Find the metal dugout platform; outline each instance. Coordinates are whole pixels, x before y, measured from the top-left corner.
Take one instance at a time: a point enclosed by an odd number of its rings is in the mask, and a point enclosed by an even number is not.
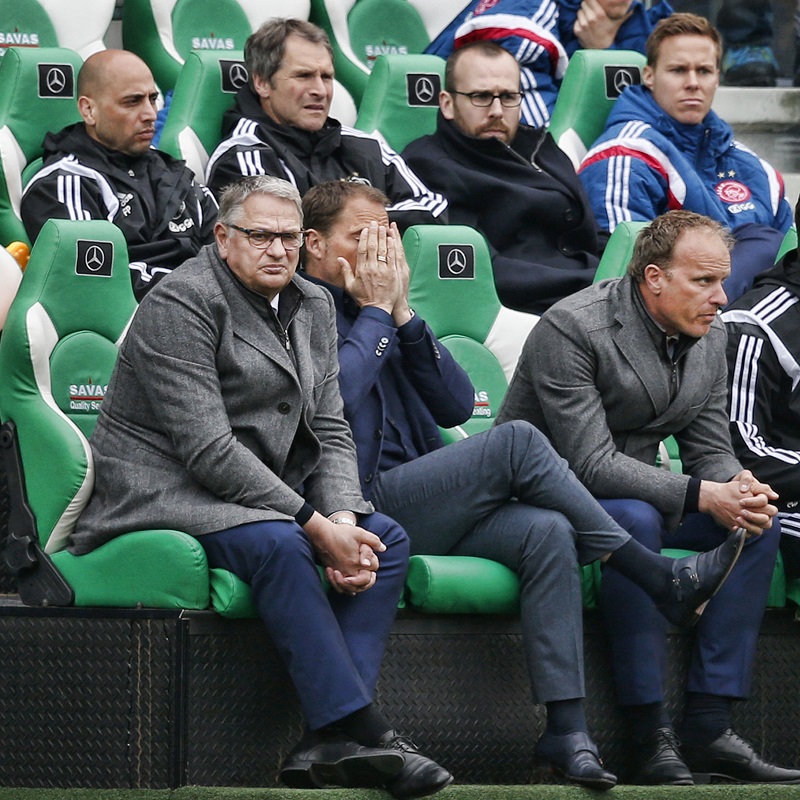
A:
[[[185,785],[275,786],[278,764],[301,734],[301,714],[291,685],[259,621],[226,621],[212,612],[33,608],[22,606],[13,595],[0,597],[0,785],[36,787],[169,788]],[[521,784],[553,781],[548,771],[533,760],[533,746],[544,725],[544,712],[530,698],[517,621],[509,618],[423,616],[401,611],[388,646],[377,697],[389,715],[431,755],[449,768],[461,784]],[[752,699],[736,706],[736,729],[766,755],[780,763],[796,765],[800,744],[800,630],[790,610],[768,610],[760,639]],[[623,778],[628,768],[625,730],[613,702],[604,641],[595,610],[585,612],[587,707],[590,728],[608,766]],[[689,634],[670,635],[671,676],[668,691],[670,710],[678,716],[688,656]]]

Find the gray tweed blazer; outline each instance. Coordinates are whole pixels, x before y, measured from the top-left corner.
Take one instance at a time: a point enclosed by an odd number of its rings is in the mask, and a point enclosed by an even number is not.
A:
[[[291,301],[295,312],[287,328],[295,362],[218,255],[213,244],[167,276],[142,300],[121,349],[91,442],[96,474],[94,491],[70,541],[69,550],[82,554],[127,531],[166,527],[200,535],[252,521],[293,518],[306,500],[324,515],[343,508],[368,513],[373,507],[363,500],[358,479],[355,450],[339,394],[336,321],[332,299],[326,291],[297,276],[281,293],[281,302]]]
[[[675,397],[670,400],[671,364],[659,353],[634,302],[634,285],[628,277],[598,283],[559,302],[545,313],[529,336],[497,420],[527,419],[541,429],[591,492],[598,498],[636,498],[650,503],[661,511],[670,529],[680,523],[689,477],[726,482],[742,469],[732,451],[726,409],[726,335],[722,322],[715,320],[709,333],[690,347],[675,367],[678,387]],[[659,443],[671,433],[678,441],[685,475],[654,467]]]

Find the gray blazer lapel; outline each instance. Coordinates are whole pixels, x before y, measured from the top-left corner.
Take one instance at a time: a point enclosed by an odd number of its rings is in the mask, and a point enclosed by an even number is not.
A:
[[[614,342],[622,356],[628,363],[639,379],[652,404],[654,409],[665,408],[669,400],[668,396],[658,389],[658,371],[654,367],[652,356],[652,345],[648,333],[635,309],[628,305],[617,310],[615,318],[620,327],[614,337]]]

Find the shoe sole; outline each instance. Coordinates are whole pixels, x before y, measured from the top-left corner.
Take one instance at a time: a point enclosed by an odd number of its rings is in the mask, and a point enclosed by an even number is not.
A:
[[[772,786],[785,785],[795,785],[800,784],[800,780],[788,781],[767,781],[755,779],[750,780],[718,772],[692,772],[695,784],[700,785],[712,784],[713,779],[720,779],[740,784]]]
[[[454,782],[454,775],[450,775],[446,780],[432,786],[421,792],[417,792],[412,794],[396,793],[392,791],[391,787],[387,787],[390,794],[397,800],[415,800],[419,798],[430,796],[442,790]]]
[[[573,784],[601,791],[606,791],[614,788],[617,784],[616,780],[612,781],[605,779],[587,779],[577,776],[573,776],[551,765],[551,771],[556,775]]]
[[[315,780],[311,772],[311,765],[304,767],[294,767],[282,769],[279,774],[279,780],[285,785],[290,788],[297,789],[315,789],[324,788],[322,784],[318,784]]]
[[[694,616],[690,622],[689,627],[696,625],[706,608],[711,599],[717,594],[728,578],[732,570],[735,566],[740,556],[747,537],[746,531],[744,535],[740,536],[736,553],[734,558],[724,575],[721,578],[709,598],[694,610]]]
[[[400,772],[405,762],[401,753],[385,752],[387,753],[348,756],[335,762],[311,764],[308,771],[317,788],[328,786],[335,786],[351,788],[372,788],[384,785],[389,780]]]

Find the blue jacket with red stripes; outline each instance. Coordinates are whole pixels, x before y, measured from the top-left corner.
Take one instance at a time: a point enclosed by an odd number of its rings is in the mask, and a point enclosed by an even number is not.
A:
[[[522,108],[522,122],[534,127],[542,127],[548,123],[570,55],[581,47],[573,31],[580,0],[472,0],[425,50],[446,59],[454,49],[476,40],[494,41],[515,56],[521,68],[521,88],[524,93]],[[672,7],[664,0],[649,10],[638,0],[633,1],[630,16],[620,28],[611,49],[629,49],[643,52],[646,39],[655,24],[662,18],[672,13]]]
[[[785,233],[792,223],[792,210],[785,197],[783,180],[779,172],[735,139],[731,126],[710,110],[702,123],[691,125],[680,123],[666,113],[655,101],[650,90],[642,85],[625,88],[612,110],[604,132],[590,149],[578,170],[585,186],[599,227],[611,232],[622,221],[648,221],[669,210],[682,208],[709,216],[735,231],[747,224],[763,225]]]

